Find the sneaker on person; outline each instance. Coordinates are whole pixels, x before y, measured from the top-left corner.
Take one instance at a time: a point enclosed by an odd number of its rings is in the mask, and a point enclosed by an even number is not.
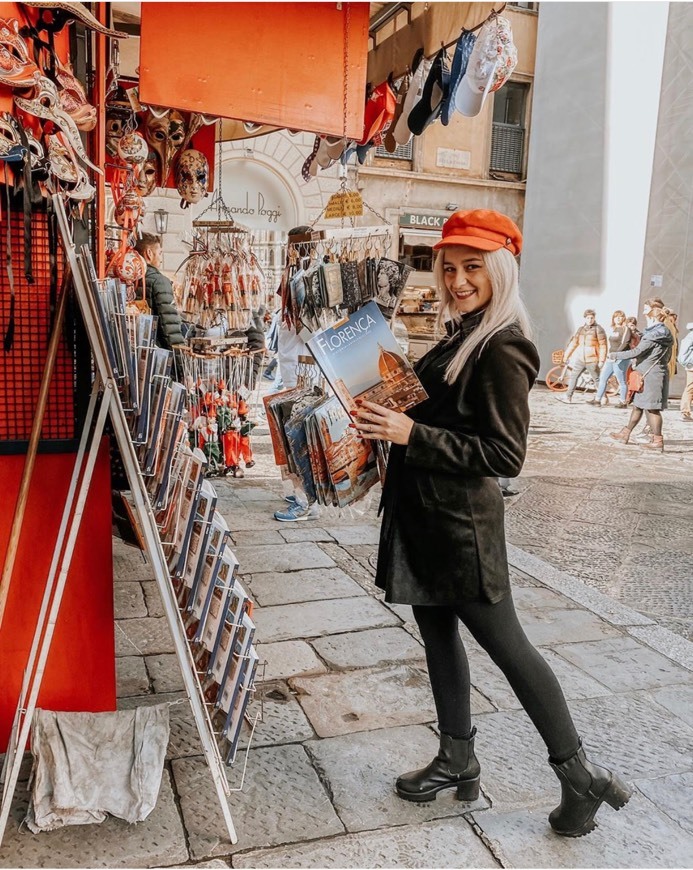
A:
[[[599,400],[595,398],[597,397],[592,397],[588,399],[587,399],[585,403],[591,405],[599,405]]]
[[[628,407],[627,403],[619,400],[615,405],[614,407],[620,409],[624,409]]]
[[[601,403],[600,401],[601,406],[607,406],[609,405],[609,401],[608,397],[604,396],[603,398],[602,396]]]
[[[683,412],[682,411],[681,416],[682,421],[687,422],[693,422],[693,416],[691,413],[687,412]]]
[[[277,521],[286,522],[303,521],[317,518],[319,514],[319,506],[315,503],[309,506],[305,506],[297,502],[291,504],[284,510],[275,512],[274,517]]]

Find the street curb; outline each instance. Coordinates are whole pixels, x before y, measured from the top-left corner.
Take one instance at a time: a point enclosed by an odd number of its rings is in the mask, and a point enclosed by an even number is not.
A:
[[[560,570],[536,556],[509,543],[507,544],[508,560],[510,565],[536,579],[544,585],[563,595],[613,625],[627,630],[630,635],[681,666],[693,671],[693,644],[684,638],[658,625],[655,621],[595,590],[576,578]]]

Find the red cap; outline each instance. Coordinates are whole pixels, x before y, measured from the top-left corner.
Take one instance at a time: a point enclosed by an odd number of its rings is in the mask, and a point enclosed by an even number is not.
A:
[[[432,247],[436,250],[450,245],[464,245],[486,251],[494,251],[505,247],[514,255],[518,255],[522,248],[522,235],[516,224],[507,216],[493,210],[477,209],[468,211],[456,211],[444,224],[442,230],[442,239]]]

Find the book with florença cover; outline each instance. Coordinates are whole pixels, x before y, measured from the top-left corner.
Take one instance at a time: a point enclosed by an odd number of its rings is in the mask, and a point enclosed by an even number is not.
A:
[[[399,411],[404,411],[426,399],[427,395],[376,303],[372,301],[335,325],[316,334],[308,341],[308,346],[328,382],[347,412],[357,409],[356,399],[366,400]]]

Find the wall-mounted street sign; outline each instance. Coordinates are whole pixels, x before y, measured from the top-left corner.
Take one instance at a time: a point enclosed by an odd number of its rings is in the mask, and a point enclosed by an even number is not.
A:
[[[399,216],[399,225],[403,227],[411,227],[431,229],[441,229],[448,215],[433,215],[417,213],[404,213]]]

